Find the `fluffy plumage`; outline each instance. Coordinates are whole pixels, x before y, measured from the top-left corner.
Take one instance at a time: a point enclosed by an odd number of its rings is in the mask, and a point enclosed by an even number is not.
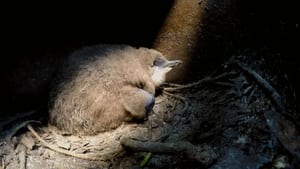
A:
[[[70,55],[62,65],[54,84],[50,96],[49,110],[50,118],[50,123],[65,131],[71,132],[72,134],[91,135],[118,127],[122,122],[137,119],[143,119],[146,115],[148,111],[152,109],[154,101],[155,88],[163,82],[166,74],[170,69],[164,69],[167,67],[163,67],[162,71],[157,71],[156,59],[164,62],[168,62],[161,53],[153,49],[141,48],[137,49],[126,45],[96,45],[98,46],[86,47],[77,51]],[[154,72],[159,72],[161,77],[158,82],[153,78]]]

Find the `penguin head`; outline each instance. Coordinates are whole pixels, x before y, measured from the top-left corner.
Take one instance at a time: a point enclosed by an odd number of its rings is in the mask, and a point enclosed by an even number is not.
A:
[[[154,59],[151,65],[151,69],[152,75],[151,77],[156,87],[164,83],[166,79],[166,74],[179,64],[183,62],[180,60],[168,60],[163,56],[161,55],[155,58]]]

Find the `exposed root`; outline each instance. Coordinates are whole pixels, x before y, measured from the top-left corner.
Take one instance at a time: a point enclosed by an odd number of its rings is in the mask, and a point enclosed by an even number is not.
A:
[[[79,154],[63,149],[60,148],[54,145],[48,143],[39,136],[35,131],[29,123],[27,126],[27,127],[32,134],[46,147],[49,148],[49,149],[62,154],[78,158],[86,160],[97,161],[105,161],[100,157],[95,155]]]
[[[174,98],[178,99],[182,101],[184,105],[183,109],[180,111],[185,112],[187,110],[188,106],[188,104],[187,99],[179,95],[168,93],[170,92],[164,91],[163,92],[163,93]]]
[[[5,119],[3,119],[0,123],[0,132],[2,128],[7,125],[18,119],[19,119],[33,115],[33,114],[37,112],[35,111],[31,111],[29,112],[19,113],[13,116],[14,117],[9,117]]]
[[[10,139],[22,128],[26,126],[30,123],[40,123],[39,121],[31,120],[27,120],[29,121],[24,121],[18,124],[17,124],[10,129],[6,131],[1,134],[1,137],[8,137],[6,138]]]
[[[167,85],[174,88],[178,87],[182,87],[185,86],[185,85],[173,83],[164,83]]]
[[[195,146],[189,142],[185,141],[179,142],[169,143],[149,142],[144,142],[138,141],[128,138],[122,138],[120,142],[124,146],[134,151],[149,152],[153,153],[174,154],[182,154],[186,155],[189,159],[192,159],[197,161],[205,165],[206,165],[212,162],[212,161],[215,157],[215,153],[210,148],[206,147]]]
[[[207,77],[203,79],[199,80],[195,82],[184,85],[172,84],[169,85],[172,87],[165,87],[163,90],[165,91],[172,92],[176,91],[190,88],[194,88],[198,87],[203,84],[206,83],[215,83],[220,85],[224,85],[225,84],[220,82],[216,83],[216,81],[219,79],[226,77],[230,75],[233,75],[237,73],[235,72],[226,72],[222,74],[215,77]],[[228,85],[227,83],[226,85]]]
[[[253,70],[244,65],[243,64],[236,61],[233,62],[242,70],[247,74],[253,78],[263,89],[265,91],[269,94],[271,98],[278,107],[279,109],[280,107],[281,112],[284,112],[285,110],[285,108],[283,100],[280,95],[275,88],[273,88],[267,80],[266,80],[256,72]]]

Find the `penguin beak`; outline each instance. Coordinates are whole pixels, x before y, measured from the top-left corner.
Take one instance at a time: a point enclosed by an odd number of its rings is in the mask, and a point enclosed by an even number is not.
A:
[[[180,60],[170,60],[172,61],[168,61],[163,64],[163,68],[169,68],[173,69],[173,68],[183,62]]]

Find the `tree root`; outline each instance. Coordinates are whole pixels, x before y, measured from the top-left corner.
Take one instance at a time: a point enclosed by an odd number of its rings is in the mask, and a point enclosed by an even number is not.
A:
[[[239,61],[234,61],[235,64],[248,75],[252,77],[258,84],[260,86],[261,86],[266,93],[270,94],[270,96],[273,101],[280,110],[281,112],[285,112],[285,108],[283,100],[280,95],[275,88],[273,88],[267,80],[266,80],[256,72],[253,70],[249,68],[241,63],[237,62]]]
[[[1,133],[0,137],[7,138],[10,140],[20,129],[26,126],[30,123],[40,123],[39,121],[31,120],[26,120],[28,121],[24,121],[15,125],[10,129],[7,130],[2,133]]]
[[[185,141],[170,143],[149,142],[143,142],[134,140],[129,138],[124,138],[123,136],[120,141],[123,146],[130,149],[131,150],[141,152],[161,153],[166,154],[182,154],[186,155],[189,159],[195,160],[199,162],[204,165],[209,165],[216,157],[216,155],[212,148],[208,147],[204,147],[196,146],[192,144],[189,142]]]
[[[195,82],[184,85],[172,84],[169,85],[172,87],[166,87],[162,89],[165,91],[172,92],[185,89],[198,87],[203,84],[206,83],[213,83],[217,81],[219,79],[226,77],[230,75],[233,75],[237,73],[235,72],[224,72],[226,73],[222,73],[222,74],[215,77],[207,77],[203,79],[199,80]],[[224,85],[224,83],[223,83],[217,83],[215,84]],[[228,85],[227,83],[226,85]]]
[[[49,149],[62,154],[78,158],[86,160],[97,161],[104,161],[104,159],[101,159],[101,157],[95,155],[79,154],[63,149],[60,148],[54,145],[48,143],[39,136],[35,131],[29,123],[27,126],[27,127],[29,130],[37,139],[39,141],[46,147],[49,148]]]
[[[3,127],[9,124],[18,119],[19,119],[23,118],[28,117],[36,113],[36,111],[28,111],[30,112],[19,113],[13,116],[14,117],[9,117],[5,119],[3,119],[0,123],[0,132],[3,128]]]
[[[179,95],[168,93],[170,92],[164,91],[163,90],[163,94],[165,94],[174,98],[178,99],[182,101],[184,105],[183,109],[180,111],[185,112],[187,110],[188,106],[188,104],[187,99]]]
[[[298,151],[300,146],[297,144],[299,141],[297,135],[295,123],[297,126],[297,121],[295,121],[293,117],[286,113],[285,114],[286,110],[285,106],[284,101],[281,96],[276,89],[271,86],[271,84],[256,72],[243,64],[238,62],[239,61],[234,61],[235,64],[248,75],[255,80],[258,85],[262,88],[265,93],[269,94],[276,107],[279,108],[279,111],[270,111],[264,112],[264,116],[266,120],[267,124],[271,131],[279,140],[286,148],[286,149],[299,158],[300,156]],[[289,117],[287,118],[283,118],[282,116]]]

